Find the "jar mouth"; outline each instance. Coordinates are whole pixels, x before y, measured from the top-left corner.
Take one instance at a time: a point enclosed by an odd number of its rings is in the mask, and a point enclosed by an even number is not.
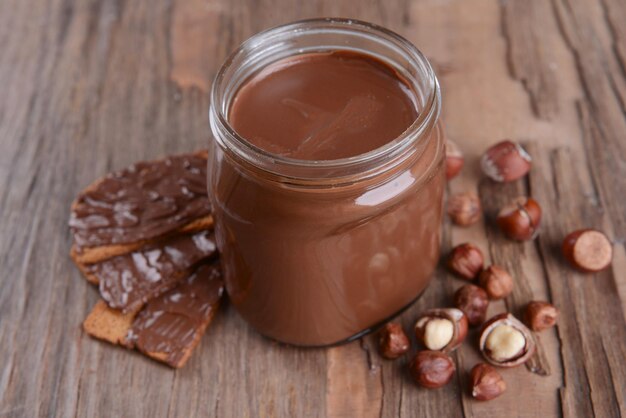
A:
[[[274,27],[258,33],[245,41],[227,58],[215,77],[211,91],[210,122],[215,141],[230,155],[245,163],[266,173],[288,179],[312,182],[340,180],[350,181],[351,177],[357,176],[361,179],[378,174],[399,162],[400,157],[416,145],[434,125],[439,116],[441,97],[439,84],[433,69],[427,59],[410,41],[390,30],[374,24],[358,20],[341,18],[317,18],[298,21]],[[279,59],[297,54],[338,50],[356,51],[375,56],[391,65],[409,81],[419,77],[418,93],[418,116],[403,133],[380,147],[362,154],[343,158],[327,160],[304,160],[272,153],[253,144],[237,133],[228,120],[228,113],[232,99],[241,85],[253,71],[243,72],[246,65],[252,66],[256,63],[261,68]],[[335,40],[326,44],[322,42],[309,45],[289,45],[289,39],[321,33],[330,37],[347,36],[371,42],[377,49],[385,49],[397,55],[402,64],[379,53]],[[241,78],[236,86],[226,85],[237,77]],[[415,75],[410,71],[416,71],[419,75]]]

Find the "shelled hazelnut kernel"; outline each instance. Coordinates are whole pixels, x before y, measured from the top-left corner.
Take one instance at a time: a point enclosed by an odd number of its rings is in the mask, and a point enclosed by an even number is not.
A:
[[[535,343],[530,330],[523,324],[509,313],[505,313],[495,316],[487,321],[483,327],[480,335],[479,346],[481,352],[486,360],[491,364],[502,367],[515,367],[525,362],[531,357],[535,350]]]
[[[417,340],[423,344],[427,349],[435,351],[440,350],[446,352],[454,350],[463,342],[466,337],[468,328],[468,321],[466,316],[461,310],[454,308],[446,308],[444,309],[431,309],[421,314],[416,322],[415,331]]]
[[[490,299],[501,299],[507,297],[512,291],[514,286],[512,277],[507,271],[500,267],[495,265],[491,265],[481,272],[479,278],[479,283],[486,291]]]
[[[474,280],[478,274],[482,271],[484,264],[484,258],[481,250],[476,246],[470,243],[463,243],[453,248],[448,258],[447,265],[451,271],[460,277],[469,280]]]
[[[488,295],[486,291],[478,286],[471,284],[467,284],[456,290],[454,297],[454,306],[464,312],[468,319],[469,325],[474,326],[481,325],[485,320],[489,303]]]
[[[497,217],[496,222],[504,234],[511,239],[521,241],[533,239],[537,236],[542,214],[540,206],[534,199],[522,196],[517,198],[511,203],[500,210]]]
[[[443,387],[452,380],[456,369],[454,362],[448,355],[440,351],[434,351],[424,350],[417,353],[413,360],[409,365],[409,369],[413,378],[420,386],[431,389]]]
[[[565,257],[570,263],[574,267],[583,272],[597,272],[605,269],[610,266],[612,260],[613,250],[611,242],[603,232],[591,229],[581,229],[568,234],[564,240],[562,246],[562,250]]]
[[[527,174],[531,166],[531,158],[527,152],[518,144],[509,140],[504,140],[490,147],[483,155],[481,159],[481,167],[483,172],[490,178],[498,182],[508,182],[516,180]]]
[[[482,216],[482,210],[480,201],[477,195],[471,192],[465,192],[463,193],[458,193],[449,197],[447,205],[447,212],[454,224],[461,226],[468,226],[473,224],[480,220]]]
[[[526,307],[524,315],[524,321],[531,330],[539,332],[552,327],[556,324],[559,313],[558,309],[550,303],[541,301],[532,301]]]

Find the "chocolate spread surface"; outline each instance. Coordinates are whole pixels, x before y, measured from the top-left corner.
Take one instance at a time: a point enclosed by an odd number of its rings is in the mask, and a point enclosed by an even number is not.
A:
[[[210,213],[210,205],[207,198],[206,181],[206,158],[198,154],[172,156],[160,161],[136,163],[128,168],[109,174],[98,183],[79,195],[73,207],[69,223],[74,237],[74,241],[78,248],[117,244],[126,244],[159,237],[179,228],[196,219],[206,216]]]
[[[229,121],[236,131],[248,141],[270,152],[294,158],[310,160],[329,160],[353,156],[374,150],[394,139],[409,127],[417,117],[417,112],[414,97],[409,87],[392,67],[373,57],[348,51],[301,54],[278,61],[264,68],[244,83],[236,95],[230,110]]]
[[[100,294],[110,307],[128,312],[133,311],[140,307],[150,299],[170,289],[177,284],[192,267],[202,260],[215,254],[216,248],[212,232],[203,231],[192,235],[181,235],[168,240],[125,255],[115,257],[105,261],[87,266],[87,271],[97,277],[99,281]]]
[[[185,354],[187,349],[193,346],[216,310],[223,292],[223,283],[218,261],[199,267],[176,287],[160,296],[149,301],[136,317],[126,339],[126,344],[143,352],[156,353],[162,353],[167,356],[167,362],[176,365]]]

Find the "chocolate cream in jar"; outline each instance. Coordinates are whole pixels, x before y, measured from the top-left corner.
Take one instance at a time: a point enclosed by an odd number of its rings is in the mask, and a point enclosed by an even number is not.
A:
[[[214,138],[210,144],[209,189],[214,211],[216,235],[229,296],[239,314],[262,334],[282,342],[306,346],[320,346],[349,341],[373,329],[410,305],[426,289],[439,258],[444,176],[444,142],[439,125],[440,95],[438,83],[429,62],[412,44],[388,30],[367,23],[340,19],[320,19],[293,23],[265,31],[249,39],[226,60],[213,85],[210,118]]]

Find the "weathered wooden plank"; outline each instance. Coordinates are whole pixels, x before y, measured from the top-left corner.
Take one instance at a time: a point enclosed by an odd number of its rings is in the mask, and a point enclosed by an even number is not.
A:
[[[529,2],[518,0],[438,1],[312,1],[292,5],[280,0],[137,1],[101,0],[9,0],[0,2],[0,182],[0,361],[0,416],[344,416],[352,411],[384,416],[501,416],[513,411],[526,416],[558,414],[612,416],[625,413],[624,347],[615,344],[625,334],[618,307],[626,313],[625,242],[624,169],[625,36],[623,24],[626,5],[621,0]],[[332,350],[304,350],[277,345],[253,332],[228,305],[219,315],[185,369],[174,372],[136,354],[95,342],[82,334],[79,323],[97,299],[97,291],[84,283],[68,258],[69,238],[66,228],[68,207],[76,191],[103,173],[141,159],[203,147],[209,131],[207,118],[209,81],[226,54],[252,33],[289,20],[322,15],[345,15],[381,23],[409,37],[437,63],[444,91],[444,116],[450,134],[466,153],[467,168],[450,185],[450,192],[476,189],[481,177],[476,162],[484,148],[503,137],[528,138],[537,161],[527,190],[523,184],[501,189],[486,204],[491,212],[510,194],[528,191],[543,201],[546,220],[538,245],[505,243],[491,226],[491,217],[467,230],[445,225],[444,249],[463,241],[476,241],[491,261],[503,263],[524,279],[508,302],[493,303],[490,313],[519,308],[528,298],[551,299],[563,309],[561,326],[540,336],[545,355],[539,364],[552,374],[542,378],[522,368],[502,372],[510,388],[504,396],[490,403],[476,403],[467,395],[467,372],[480,358],[472,341],[455,353],[459,372],[451,385],[435,392],[417,388],[406,373],[408,357],[394,362],[384,361],[375,353],[375,337]],[[562,262],[557,247],[563,233],[589,219],[609,233],[617,245],[613,270],[589,278],[570,271]],[[399,318],[408,332],[422,309],[449,304],[453,290],[462,283],[440,270],[423,298]],[[568,145],[571,150],[548,153],[532,144]],[[555,393],[562,384],[560,405]]]
[[[581,274],[569,267],[560,253],[560,246],[565,235],[571,231],[582,227],[603,228],[603,211],[593,196],[589,197],[580,194],[580,185],[569,149],[546,150],[532,144],[530,151],[539,160],[530,176],[530,185],[534,195],[544,204],[545,220],[538,241],[544,259],[547,277],[553,301],[561,310],[558,332],[561,340],[561,352],[564,368],[564,387],[562,391],[562,401],[573,415],[590,416],[620,416],[620,411],[623,407],[622,394],[614,391],[626,385],[626,373],[623,368],[615,369],[611,367],[619,359],[626,358],[626,350],[623,343],[626,339],[626,323],[621,311],[621,303],[616,287],[616,274],[611,270],[594,274]],[[567,366],[578,363],[578,367]]]
[[[529,93],[535,113],[542,119],[552,119],[558,112],[558,88],[556,80],[556,64],[551,61],[551,52],[541,40],[544,31],[551,18],[548,2],[532,1],[511,1],[502,1],[503,21],[503,31],[508,44],[508,59],[512,75],[523,83]]]

